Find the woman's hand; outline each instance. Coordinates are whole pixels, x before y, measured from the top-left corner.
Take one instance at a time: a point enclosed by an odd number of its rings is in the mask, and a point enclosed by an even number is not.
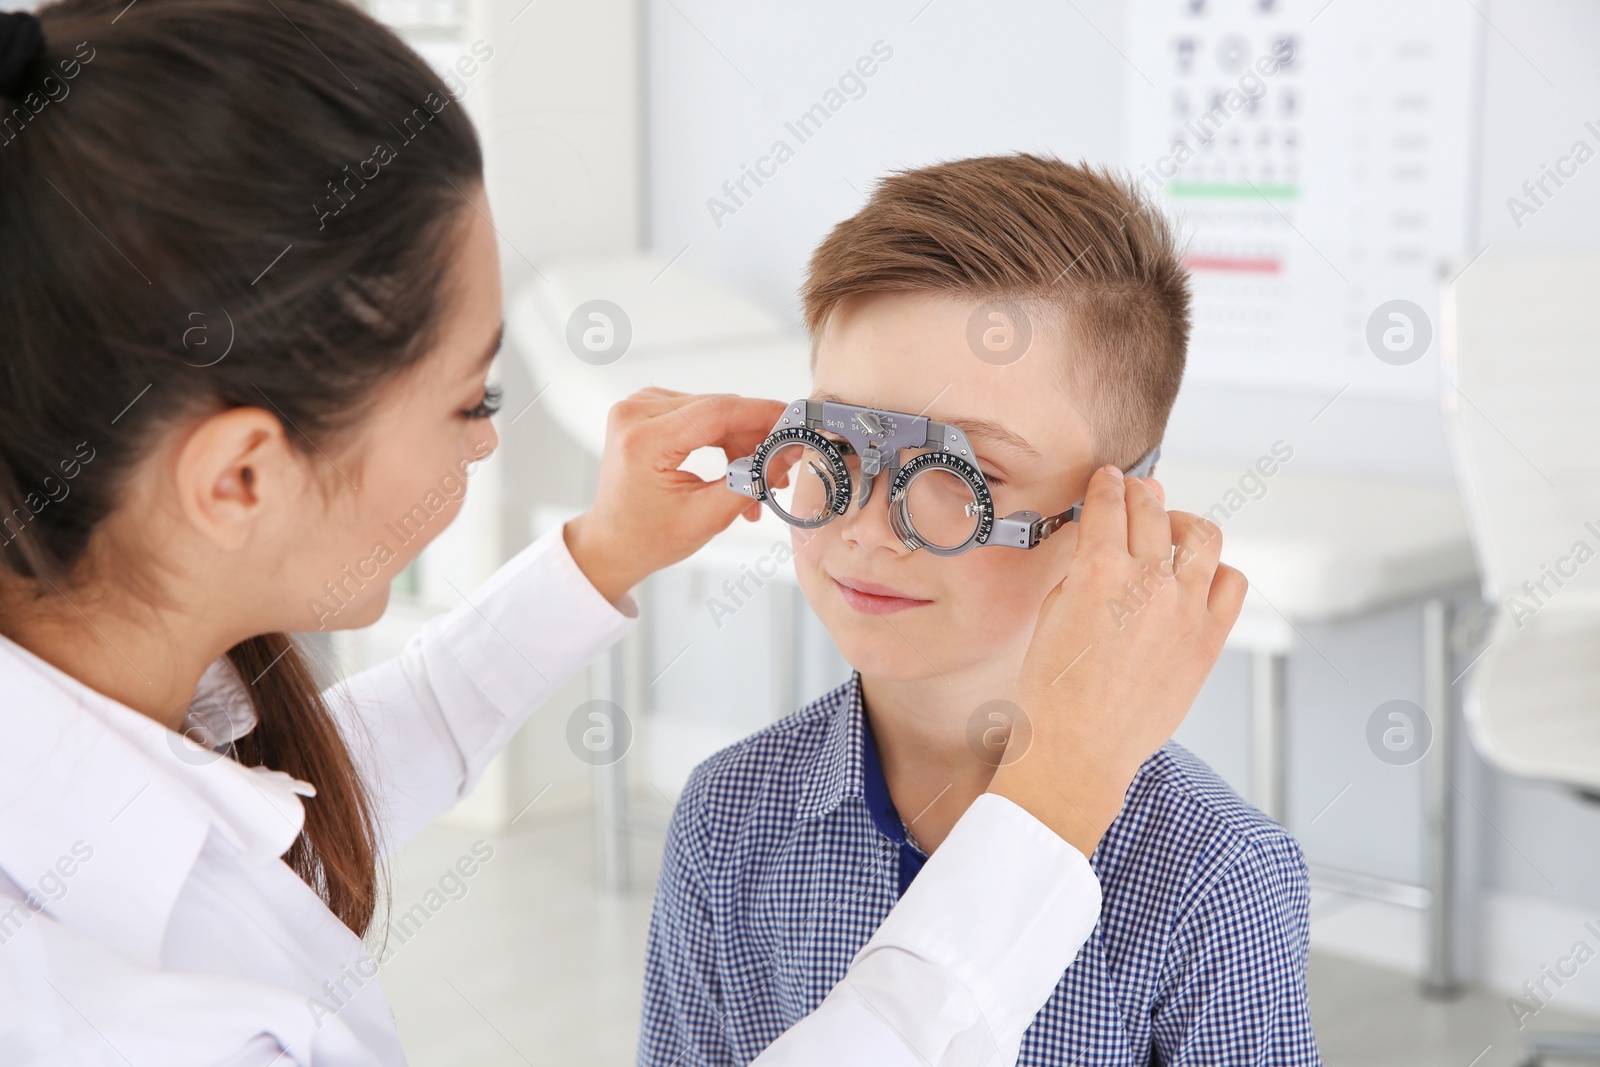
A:
[[[1022,755],[1004,759],[989,788],[1024,807],[1088,857],[1119,811],[1138,766],[1173,735],[1215,663],[1240,610],[1248,585],[1241,573],[1219,561],[1222,538],[1218,526],[1194,514],[1166,511],[1160,485],[1152,480],[1125,479],[1112,467],[1095,472],[1088,489],[1078,541],[1068,576],[1045,600],[1024,664],[1016,698],[1032,731]]]
[[[595,503],[589,511],[566,524],[565,537],[569,552],[597,590],[614,603],[652,572],[687,558],[742,513],[754,520],[762,505],[728,491],[722,477],[710,482],[678,467],[696,447],[719,447],[731,458],[752,454],[784,410],[784,402],[743,398],[730,394],[692,395],[651,387],[616,404],[610,411]]]

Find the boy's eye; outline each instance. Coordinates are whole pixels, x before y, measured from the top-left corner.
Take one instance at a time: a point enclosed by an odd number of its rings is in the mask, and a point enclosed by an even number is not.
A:
[[[470,419],[483,419],[491,417],[499,411],[504,391],[497,385],[487,385],[482,400],[476,405],[463,411],[463,415]]]

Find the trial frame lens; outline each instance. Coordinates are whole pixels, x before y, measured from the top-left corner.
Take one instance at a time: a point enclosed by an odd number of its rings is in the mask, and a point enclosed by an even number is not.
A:
[[[900,467],[894,477],[889,494],[889,517],[892,530],[909,550],[923,549],[940,556],[955,556],[988,541],[994,522],[993,501],[985,478],[976,466],[946,452],[924,452]],[[916,518],[919,513],[924,517],[920,526]]]
[[[807,427],[791,427],[771,433],[754,455],[756,469],[761,472],[763,497],[769,508],[787,523],[805,529],[817,529],[845,513],[852,497],[851,475],[844,458],[844,450],[849,448]],[[766,472],[782,469],[790,467],[788,490],[792,509],[795,497],[806,493],[802,486],[822,490],[815,507],[794,509],[808,514],[797,514],[785,507],[779,496],[780,490],[770,485]],[[795,456],[786,464],[782,461],[791,453]],[[810,504],[814,499],[808,494],[802,497]]]

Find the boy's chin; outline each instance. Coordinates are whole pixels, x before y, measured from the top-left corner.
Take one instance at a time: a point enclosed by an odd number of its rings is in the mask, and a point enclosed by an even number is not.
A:
[[[941,648],[917,648],[908,644],[906,640],[890,632],[888,640],[864,639],[835,636],[835,641],[846,661],[864,677],[888,681],[920,681],[941,679],[941,670],[959,669],[960,663],[950,654],[952,650]]]
[[[901,682],[932,681],[946,684],[956,676],[1007,677],[1014,675],[1025,651],[1028,635],[1017,635],[1016,640],[980,640],[957,624],[910,625],[909,612],[892,617],[839,619],[824,617],[823,621],[842,657],[865,678]]]

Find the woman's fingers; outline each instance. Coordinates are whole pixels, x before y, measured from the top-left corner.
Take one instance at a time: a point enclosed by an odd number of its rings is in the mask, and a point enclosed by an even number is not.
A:
[[[1240,571],[1220,561],[1223,538],[1220,528],[1214,523],[1200,516],[1185,512],[1172,512],[1174,555],[1173,560],[1178,583],[1187,596],[1203,599],[1214,626],[1225,636],[1237,620],[1248,588],[1248,581]]]
[[[597,589],[613,602],[649,574],[689,556],[741,514],[758,515],[758,504],[728,491],[723,478],[707,481],[680,468],[685,458],[698,447],[718,447],[735,457],[751,453],[783,411],[784,403],[725,395],[692,396],[650,387],[614,405],[608,419],[605,448],[593,507],[567,525],[567,547]]]
[[[1045,598],[1016,691],[1034,726],[1028,757],[998,767],[990,787],[1026,808],[1089,856],[1125,799],[1128,784],[1144,760],[1173,734],[1212,669],[1242,605],[1247,586],[1240,572],[1219,563],[1221,531],[1198,515],[1166,511],[1161,487],[1101,470],[1090,479],[1076,553],[1064,580]],[[1071,670],[1071,685],[1056,684]]]
[[[1146,567],[1166,567],[1172,555],[1174,534],[1161,496],[1142,479],[1135,478],[1126,480],[1126,501],[1129,554]]]
[[[658,439],[663,459],[675,457],[678,463],[697,447],[720,447],[731,459],[750,454],[760,444],[784,409],[784,402],[742,397],[729,394],[716,394],[684,398],[677,395],[662,395],[655,398],[659,406],[649,421],[662,436]]]
[[[1248,590],[1248,581],[1240,571],[1226,564],[1218,564],[1210,590],[1208,608],[1216,623],[1222,627],[1224,635],[1231,629],[1238,617]]]
[[[1107,466],[1095,471],[1091,476],[1085,495],[1076,554],[1080,556],[1099,554],[1127,555],[1128,551],[1128,530],[1125,485],[1122,473],[1115,467]]]
[[[1121,556],[1130,556],[1147,567],[1163,566],[1172,556],[1173,532],[1164,507],[1164,490],[1152,480],[1125,478],[1119,469],[1108,466],[1096,471],[1091,477],[1080,519],[1079,553],[1114,553]]]
[[[1176,511],[1170,513],[1172,535],[1173,566],[1180,584],[1189,590],[1190,595],[1204,598],[1209,595],[1212,580],[1219,562],[1222,543],[1221,531],[1215,524],[1193,513]]]

